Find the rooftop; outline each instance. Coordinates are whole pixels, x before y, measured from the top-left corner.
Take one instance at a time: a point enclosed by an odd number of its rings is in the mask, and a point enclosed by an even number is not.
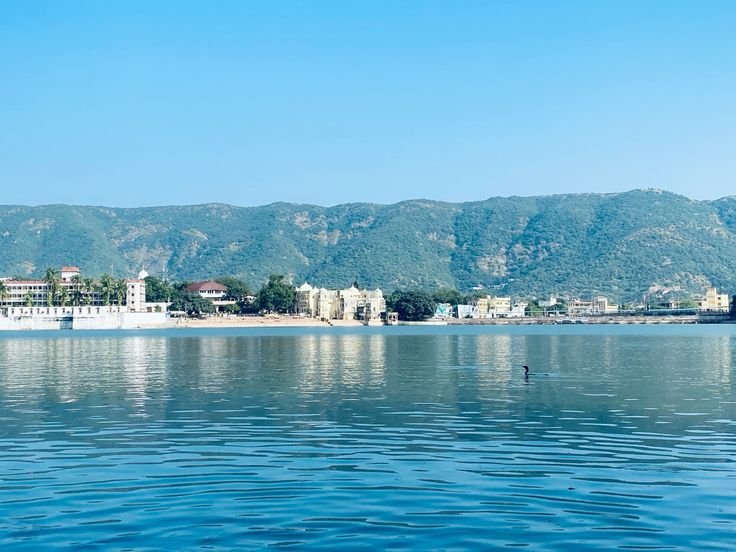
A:
[[[208,281],[200,282],[192,284],[186,287],[185,291],[193,292],[204,291],[218,291],[227,292],[227,287],[215,281],[210,280]]]

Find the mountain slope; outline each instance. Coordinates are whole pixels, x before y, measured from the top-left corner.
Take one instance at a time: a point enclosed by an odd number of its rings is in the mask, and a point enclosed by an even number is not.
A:
[[[142,267],[159,276],[165,266],[171,278],[197,279],[234,273],[257,287],[272,273],[290,274],[295,282],[307,280],[319,286],[342,287],[357,279],[361,285],[386,289],[447,286],[465,290],[477,284],[517,295],[560,293],[589,295],[600,292],[619,299],[637,298],[652,285],[677,286],[696,291],[712,283],[727,292],[736,292],[736,198],[697,202],[668,192],[640,190],[617,194],[585,194],[533,197],[491,198],[485,201],[455,204],[418,200],[389,205],[349,204],[327,207],[281,203],[245,208],[219,204],[128,209],[58,205],[0,207],[0,274],[21,276],[40,275],[47,265],[78,264],[87,275],[113,271],[116,276],[133,275]]]

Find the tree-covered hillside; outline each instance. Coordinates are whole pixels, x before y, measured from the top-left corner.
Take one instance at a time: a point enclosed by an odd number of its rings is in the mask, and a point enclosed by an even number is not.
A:
[[[326,207],[282,203],[246,208],[218,204],[127,209],[57,205],[0,207],[0,276],[40,276],[46,267],[76,264],[89,276],[112,271],[115,276],[135,275],[142,267],[160,277],[165,266],[169,277],[190,280],[226,275],[239,276],[257,288],[273,273],[288,274],[297,283],[305,280],[325,287],[342,287],[356,280],[363,286],[387,289],[453,287],[464,291],[478,285],[514,295],[579,294],[587,296],[599,292],[621,300],[639,297],[651,286],[677,286],[697,292],[710,283],[729,293],[736,292],[736,197],[712,201],[695,201],[670,193],[650,190],[613,194],[585,194],[519,198],[492,198],[479,202],[454,204],[419,200],[390,205],[350,204]]]

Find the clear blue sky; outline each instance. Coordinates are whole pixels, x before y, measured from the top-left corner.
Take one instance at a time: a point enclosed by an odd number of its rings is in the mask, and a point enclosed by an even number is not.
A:
[[[654,186],[702,200],[736,194],[736,0],[491,1],[366,0],[362,1],[72,1],[0,0],[0,204],[59,203],[132,206],[225,202],[238,205],[259,205],[279,201],[327,205],[363,201],[386,203],[415,198],[463,201],[499,196],[621,191]]]

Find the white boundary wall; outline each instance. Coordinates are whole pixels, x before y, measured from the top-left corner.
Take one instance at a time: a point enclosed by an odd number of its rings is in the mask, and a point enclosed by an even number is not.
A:
[[[58,330],[65,329],[88,330],[154,328],[173,326],[166,312],[127,312],[126,307],[95,307],[91,309],[84,307],[35,307],[31,308],[12,308],[8,310],[7,316],[0,316],[0,331],[7,330]]]

